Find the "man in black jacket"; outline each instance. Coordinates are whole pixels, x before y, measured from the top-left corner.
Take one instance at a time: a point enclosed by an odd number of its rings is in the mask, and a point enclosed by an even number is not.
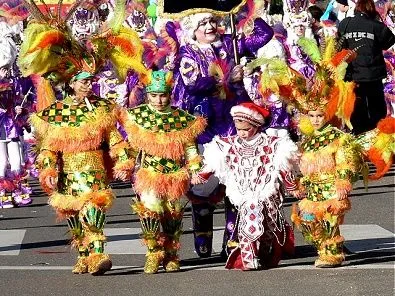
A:
[[[351,117],[351,122],[354,128],[353,130],[356,135],[375,128],[379,120],[386,116],[386,107],[384,95],[382,79],[387,75],[385,63],[383,55],[383,51],[391,47],[395,42],[395,35],[379,19],[373,0],[359,0],[355,9],[355,16],[346,18],[339,23],[339,36],[344,39],[343,47],[356,50],[357,56],[355,60],[347,67],[346,80],[355,81],[357,85],[355,90],[357,98],[355,104],[354,112]]]

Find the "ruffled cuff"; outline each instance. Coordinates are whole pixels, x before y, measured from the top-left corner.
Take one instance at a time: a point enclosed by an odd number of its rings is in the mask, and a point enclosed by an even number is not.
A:
[[[56,178],[58,177],[58,173],[56,169],[49,167],[47,168],[42,170],[39,175],[39,181],[43,190],[48,194],[50,194],[55,190],[52,188],[48,187],[48,184],[47,186],[46,181],[48,177],[52,177]]]
[[[127,174],[127,176],[129,179],[135,166],[135,160],[133,159],[128,159],[128,160],[120,162],[117,162],[113,168],[113,173],[114,177],[118,176],[118,174],[122,172],[126,172]]]
[[[38,168],[41,169],[45,169],[50,168],[54,169],[56,168],[57,160],[57,156],[55,152],[48,150],[42,150],[37,157],[36,162]]]
[[[348,193],[352,191],[352,183],[348,180],[343,180],[339,179],[335,181],[335,186],[337,191],[344,190]]]

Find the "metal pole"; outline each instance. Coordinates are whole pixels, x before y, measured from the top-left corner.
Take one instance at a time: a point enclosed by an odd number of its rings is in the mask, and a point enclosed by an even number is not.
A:
[[[233,13],[230,13],[231,30],[232,36],[233,47],[235,64],[238,65],[240,61],[238,53],[237,38],[237,34],[235,22],[235,17]]]

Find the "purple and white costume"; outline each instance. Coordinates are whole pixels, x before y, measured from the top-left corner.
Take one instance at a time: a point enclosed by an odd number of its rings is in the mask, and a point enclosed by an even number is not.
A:
[[[18,72],[14,67],[15,60],[17,55],[17,48],[12,36],[12,29],[4,22],[0,22],[0,87],[0,207],[5,208],[10,208],[16,205],[21,206],[31,204],[30,194],[32,190],[25,184],[23,165],[24,162],[21,141],[23,134],[23,127],[26,126],[26,115],[28,115],[28,111],[25,107],[21,114],[17,115],[16,111],[16,107],[21,105],[24,96],[26,85],[26,80],[17,76]]]
[[[286,43],[288,55],[288,63],[290,67],[297,71],[307,78],[311,78],[314,76],[315,70],[314,64],[308,56],[308,55],[303,52],[301,47],[297,43],[299,38],[295,32],[295,28],[302,26],[306,29],[303,37],[315,40],[314,37],[311,26],[311,18],[307,11],[309,0],[286,0],[283,7],[284,13],[283,23],[287,31],[287,38]]]

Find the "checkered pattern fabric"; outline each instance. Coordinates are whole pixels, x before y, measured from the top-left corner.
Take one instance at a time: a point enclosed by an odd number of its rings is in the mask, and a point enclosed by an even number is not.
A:
[[[143,168],[149,168],[157,172],[165,174],[175,172],[179,170],[180,169],[180,165],[175,162],[174,160],[168,159],[163,158],[146,154],[145,153],[143,164]]]
[[[64,102],[58,101],[37,114],[43,120],[50,123],[63,127],[77,127],[87,120],[86,114],[90,113],[88,107],[84,104],[76,105],[68,104]],[[110,101],[93,98],[88,99],[94,108],[105,107],[110,108]]]
[[[337,139],[341,137],[341,135],[342,135],[340,131],[335,129],[331,129],[326,132],[325,131],[319,135],[318,136],[314,136],[308,140],[308,141],[303,144],[303,150],[306,151],[316,151],[323,147],[327,146],[328,145]]]
[[[306,180],[306,181],[301,183],[307,188],[307,199],[313,201],[322,201],[327,200],[334,197],[336,194],[336,189],[333,180],[331,180],[327,182],[314,183]]]
[[[188,127],[190,123],[194,121],[195,117],[182,110],[175,108],[172,109],[171,113],[162,113],[156,112],[147,105],[146,104],[135,108],[128,110],[131,120],[136,122],[140,126],[146,129],[150,130],[154,132],[169,132],[182,130]]]

